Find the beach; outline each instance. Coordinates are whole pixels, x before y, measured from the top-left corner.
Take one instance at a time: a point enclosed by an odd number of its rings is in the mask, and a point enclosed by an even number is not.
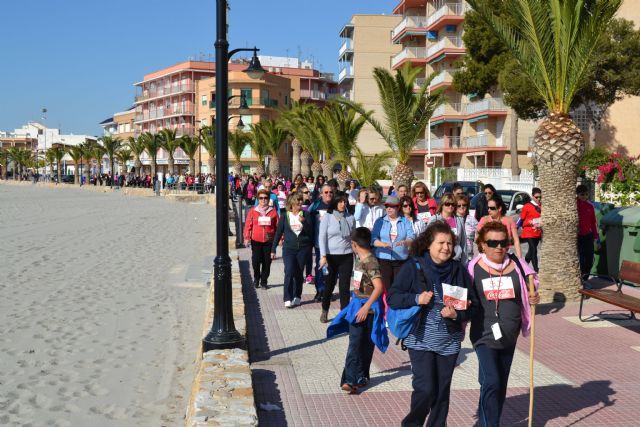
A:
[[[75,188],[53,189],[34,186],[2,186],[0,190],[0,338],[0,425],[41,426],[181,426],[193,378],[213,258],[215,210],[210,204],[168,202],[156,197],[126,197],[118,193],[90,192]]]

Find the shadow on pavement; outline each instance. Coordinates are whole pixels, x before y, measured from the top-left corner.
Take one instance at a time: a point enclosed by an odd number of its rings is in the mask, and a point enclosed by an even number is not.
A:
[[[536,387],[534,397],[533,426],[543,426],[556,418],[567,417],[571,414],[587,408],[594,408],[566,426],[578,425],[604,408],[615,404],[616,399],[611,400],[610,396],[616,394],[615,390],[611,388],[611,381],[604,380],[586,382],[578,387],[564,384]],[[507,398],[502,416],[505,425],[526,426],[528,422],[527,417],[529,406],[529,393]]]

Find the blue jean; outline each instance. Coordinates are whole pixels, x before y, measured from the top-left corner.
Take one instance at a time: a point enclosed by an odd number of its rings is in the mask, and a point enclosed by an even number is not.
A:
[[[374,314],[369,314],[363,322],[349,325],[349,344],[345,363],[345,367],[342,374],[341,385],[346,383],[352,386],[357,385],[364,385],[368,383],[370,378],[370,368],[373,356],[375,346],[371,338],[371,333],[373,325]]]
[[[284,292],[283,301],[292,301],[294,297],[301,298],[303,281],[303,271],[308,256],[310,256],[311,246],[305,246],[307,247],[302,247],[297,250],[293,249],[283,248],[283,259],[285,276],[284,279]]]
[[[314,284],[315,282],[316,291],[322,295],[324,291],[325,287],[325,278],[323,274],[322,270],[319,266],[321,256],[320,255],[320,249],[317,247],[314,248],[315,256],[315,277]]]
[[[480,391],[479,410],[479,418],[480,426],[485,427],[498,427],[502,410],[506,399],[507,386],[515,349],[515,345],[512,347],[504,349],[493,349],[483,344],[476,346],[475,351],[478,358],[479,366],[479,382],[481,387]]]
[[[411,397],[411,405],[409,414],[404,418],[401,425],[405,427],[422,427],[429,416],[427,427],[444,427],[448,416],[451,382],[458,354],[448,355],[441,355],[434,352],[408,349],[413,377],[412,382],[413,391]]]

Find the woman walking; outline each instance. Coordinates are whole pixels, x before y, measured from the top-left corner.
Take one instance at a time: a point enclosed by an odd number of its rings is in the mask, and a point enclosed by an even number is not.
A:
[[[310,254],[314,243],[314,228],[310,218],[301,208],[302,204],[302,194],[294,193],[287,198],[286,210],[278,224],[271,252],[271,258],[275,258],[277,246],[282,236],[284,236],[282,254],[285,272],[284,285],[284,307],[291,308],[300,305],[301,300],[303,277],[303,270]]]
[[[510,244],[513,245],[515,253],[518,258],[522,258],[520,242],[515,222],[509,217],[505,215],[506,211],[506,207],[500,195],[494,194],[487,202],[488,215],[481,218],[477,226],[478,232],[486,224],[492,222],[502,223],[506,227]]]
[[[521,238],[527,243],[528,249],[525,260],[532,265],[534,270],[539,272],[537,248],[542,236],[541,223],[541,190],[535,186],[532,190],[532,200],[524,205],[521,212],[520,217],[522,228]]]
[[[465,254],[467,260],[471,260],[474,255],[474,245],[477,227],[478,223],[474,216],[469,214],[469,197],[465,194],[460,194],[456,196],[456,215],[464,220],[466,241],[464,246]]]
[[[465,224],[464,220],[456,215],[456,201],[452,193],[445,193],[440,200],[440,204],[436,214],[430,217],[427,228],[437,221],[443,222],[449,226],[456,237],[454,244],[454,259],[462,262],[466,265],[467,261],[465,248],[466,244],[466,239]]]
[[[429,191],[424,183],[418,181],[413,188],[413,201],[416,208],[415,212],[418,218],[426,224],[431,216],[436,214],[437,204],[431,196]]]
[[[351,244],[351,233],[355,228],[355,219],[348,211],[348,198],[344,195],[339,195],[333,199],[327,212],[321,219],[319,228],[320,268],[328,266],[328,274],[326,278],[324,291],[322,297],[322,309],[320,321],[325,324],[328,320],[328,312],[333,292],[339,275],[339,284],[340,306],[341,310],[349,304],[350,296],[350,281],[353,268],[353,252]]]
[[[412,259],[403,266],[389,291],[388,298],[389,307],[396,309],[410,308],[417,305],[421,306],[416,325],[404,340],[404,344],[408,349],[411,364],[413,389],[409,414],[402,420],[402,426],[423,426],[428,416],[427,426],[445,426],[448,414],[451,380],[463,337],[462,322],[467,319],[467,295],[471,285],[469,277],[463,265],[459,262],[452,259],[455,237],[450,226],[441,222],[436,222],[414,241],[411,247]]]
[[[245,246],[251,245],[252,253],[252,266],[254,274],[254,285],[257,289],[260,285],[263,289],[268,289],[268,280],[270,273],[271,259],[270,254],[278,221],[278,216],[274,208],[270,207],[268,203],[270,197],[269,192],[263,189],[257,192],[258,205],[250,209],[247,215],[244,230],[244,238]]]
[[[501,222],[489,222],[479,230],[477,240],[480,254],[469,263],[468,270],[473,280],[470,338],[478,358],[479,366],[480,397],[478,414],[480,425],[484,427],[498,427],[506,396],[508,380],[519,331],[524,336],[528,336],[530,331],[531,313],[530,305],[536,305],[539,301],[538,292],[530,296],[527,285],[528,277],[532,275],[537,283],[536,274],[527,263],[509,255],[507,251],[509,246],[508,229]]]
[[[400,211],[405,218],[412,224],[413,228],[414,234],[416,238],[426,230],[426,226],[425,223],[417,219],[415,212],[415,208],[412,199],[406,195],[399,198],[400,204]]]

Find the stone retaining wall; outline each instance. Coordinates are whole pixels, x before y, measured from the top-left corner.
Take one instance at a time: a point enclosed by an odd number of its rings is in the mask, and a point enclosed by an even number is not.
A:
[[[242,349],[216,350],[209,351],[201,355],[203,349],[199,349],[198,360],[200,366],[192,387],[191,395],[187,409],[185,427],[236,426],[254,426],[259,424],[255,404],[248,352]],[[236,328],[242,335],[246,337],[246,326],[245,311],[237,252],[233,251],[230,255],[233,261],[232,274],[232,299],[234,320]],[[205,319],[203,327],[203,337],[208,333],[213,321],[213,276],[212,278]],[[230,241],[230,248],[235,241]]]

